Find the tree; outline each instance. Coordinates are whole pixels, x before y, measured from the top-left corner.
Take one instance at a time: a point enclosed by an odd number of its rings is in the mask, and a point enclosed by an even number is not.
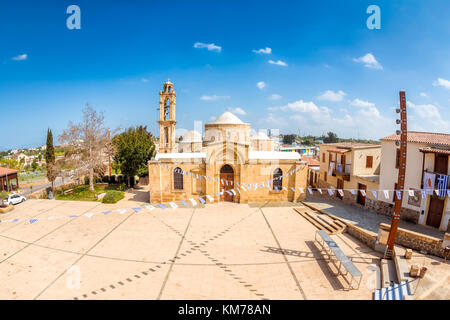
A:
[[[105,168],[105,163],[107,160],[105,156],[105,151],[108,141],[108,130],[104,125],[104,118],[103,113],[98,113],[91,107],[87,104],[83,111],[83,120],[78,124],[69,123],[69,128],[62,133],[59,138],[61,144],[67,145],[67,150],[64,156],[75,164],[78,172],[87,174],[89,178],[89,190],[94,192],[94,177],[103,175]]]
[[[287,134],[289,135],[284,135],[283,138],[283,144],[292,145],[296,140],[296,135],[294,134]]]
[[[32,163],[31,166],[32,170],[35,171],[36,171],[38,165],[37,164],[37,160],[38,159],[34,158]]]
[[[114,161],[121,171],[128,179],[128,186],[130,186],[130,178],[137,175],[142,176],[148,174],[148,161],[155,155],[155,146],[153,140],[152,134],[148,132],[146,126],[140,126],[135,128],[130,128],[114,137],[112,141],[115,149]]]
[[[52,130],[48,129],[47,134],[45,157],[45,158],[47,169],[47,178],[50,183],[51,181],[52,187],[52,191],[54,194],[54,182],[57,176],[55,151],[54,151]]]
[[[325,136],[323,140],[325,144],[326,143],[334,143],[339,142],[339,140],[336,134],[332,132],[328,132],[327,135],[328,136]]]

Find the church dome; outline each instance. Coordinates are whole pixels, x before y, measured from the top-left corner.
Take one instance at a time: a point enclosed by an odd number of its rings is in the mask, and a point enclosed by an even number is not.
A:
[[[181,142],[181,143],[186,142],[190,142],[188,143],[195,142],[202,142],[202,135],[198,132],[194,130],[192,130],[185,133]]]
[[[229,111],[225,111],[225,112],[213,121],[213,124],[244,124],[239,118],[230,112]]]

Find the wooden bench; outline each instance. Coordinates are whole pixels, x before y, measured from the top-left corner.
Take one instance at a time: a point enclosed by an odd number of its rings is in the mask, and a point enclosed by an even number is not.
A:
[[[323,230],[317,230],[315,236],[315,241],[321,244],[321,245],[337,268],[338,271],[336,275],[337,276],[340,274],[345,277],[349,273],[351,276],[348,289],[359,289],[362,278],[362,273],[343,252],[332,238]],[[335,263],[335,259],[339,262],[339,266]],[[342,266],[345,270],[345,273],[341,270]],[[317,239],[317,235],[319,235],[319,240]]]

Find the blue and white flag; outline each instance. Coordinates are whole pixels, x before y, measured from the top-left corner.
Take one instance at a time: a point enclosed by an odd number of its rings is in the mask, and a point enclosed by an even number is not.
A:
[[[178,205],[177,204],[173,202],[169,202],[169,204],[172,208],[174,210],[178,208]]]
[[[386,199],[389,199],[389,191],[387,190],[383,190],[384,195]]]
[[[152,205],[145,205],[145,208],[151,211],[155,209],[156,208]]]
[[[345,196],[344,195],[344,194],[342,189],[338,189],[338,191],[341,197]]]
[[[334,195],[333,194],[333,190],[331,189],[327,189],[330,196]]]
[[[234,189],[229,190],[234,194],[232,195],[236,195],[236,193]]]
[[[364,197],[366,197],[366,193],[365,190],[360,190],[361,195]]]
[[[207,202],[203,199],[203,198],[199,196],[200,197],[197,197],[203,205],[204,204]]]
[[[297,191],[292,187],[289,188],[295,193]]]
[[[31,219],[29,220],[30,224],[32,224],[38,221],[38,219]]]
[[[377,191],[376,190],[372,190],[372,194],[374,195],[375,199],[377,199]]]
[[[353,195],[355,195],[355,190],[354,189],[350,189],[349,192]]]
[[[320,188],[316,189],[318,190],[320,194],[322,194],[322,190]]]
[[[308,192],[312,195],[313,193],[311,188],[307,188]]]
[[[231,196],[232,194],[230,191],[226,190],[225,192],[229,195]]]
[[[209,195],[206,195],[206,198],[211,202],[215,201],[214,200],[214,198]]]
[[[139,207],[134,207],[136,208],[131,208],[137,213],[143,209]]]
[[[168,207],[163,204],[158,204],[159,207],[164,210],[167,209],[167,208]]]
[[[194,207],[195,205],[196,207],[197,203],[193,198],[189,198],[191,199],[188,199]]]
[[[399,200],[401,200],[401,191],[399,190],[394,191],[396,192],[396,195]]]
[[[181,202],[184,206],[188,206],[188,204],[185,200],[181,200]]]
[[[421,190],[422,199],[425,199],[427,197],[426,194],[426,190],[421,189],[423,190]]]
[[[304,192],[303,188],[299,187],[300,193],[303,194]]]
[[[445,197],[449,181],[449,176],[441,174],[437,174],[437,187],[439,191],[439,196],[444,197]]]

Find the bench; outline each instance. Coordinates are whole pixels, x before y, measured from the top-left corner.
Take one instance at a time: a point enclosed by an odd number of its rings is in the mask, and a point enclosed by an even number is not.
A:
[[[73,193],[73,189],[69,189],[64,191],[63,192],[64,195],[71,194]]]
[[[315,241],[321,244],[321,245],[337,268],[338,271],[336,275],[337,276],[340,274],[345,277],[349,273],[351,276],[348,289],[359,289],[362,278],[362,273],[343,252],[332,238],[323,230],[317,230],[315,236]],[[339,266],[337,266],[333,258],[334,256],[338,262],[339,260]],[[341,270],[342,266],[345,270],[345,273]],[[317,236],[319,235],[320,239],[318,241]]]
[[[102,193],[97,195],[94,197],[98,200],[102,200],[106,194],[107,193]]]

